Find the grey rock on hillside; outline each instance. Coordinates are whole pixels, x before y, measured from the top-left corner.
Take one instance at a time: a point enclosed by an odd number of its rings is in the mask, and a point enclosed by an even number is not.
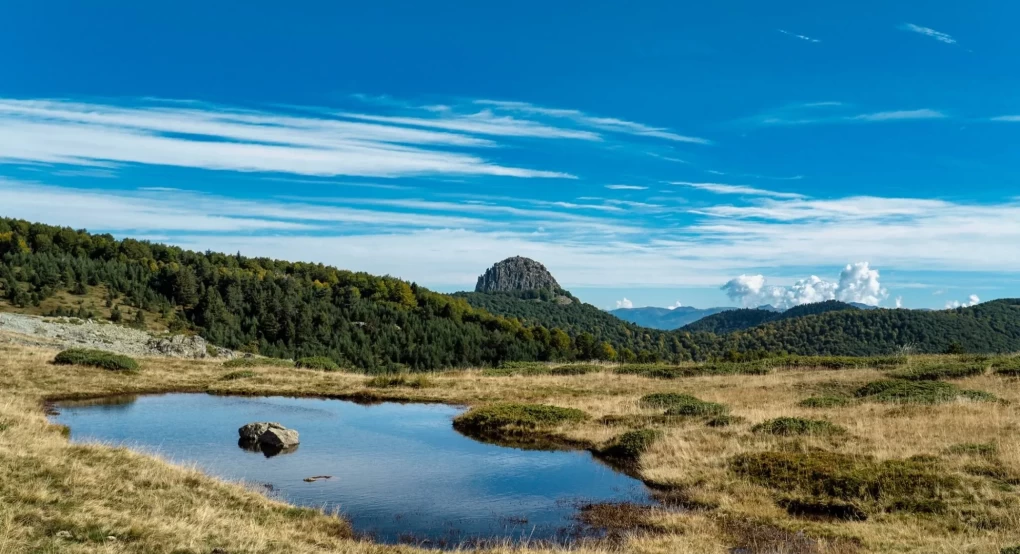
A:
[[[495,264],[479,277],[476,285],[475,292],[510,292],[545,289],[555,291],[561,290],[560,286],[544,265],[532,259],[516,256],[504,260]]]

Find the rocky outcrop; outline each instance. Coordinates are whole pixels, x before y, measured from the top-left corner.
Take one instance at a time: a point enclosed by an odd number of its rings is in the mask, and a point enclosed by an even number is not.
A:
[[[219,358],[228,359],[237,356],[233,351],[209,345],[201,336],[160,334],[122,326],[103,321],[81,320],[74,318],[49,318],[9,313],[0,313],[0,342],[10,342],[27,345],[60,348],[82,348],[97,349],[132,356],[165,356],[181,358],[204,358],[214,355]]]
[[[238,445],[243,449],[262,453],[268,457],[292,450],[299,445],[299,433],[295,430],[287,428],[275,422],[253,422],[238,428],[239,438]]]
[[[560,286],[544,265],[532,259],[516,256],[504,260],[495,264],[479,277],[476,285],[475,292],[512,292],[544,289],[554,291],[561,291]]]

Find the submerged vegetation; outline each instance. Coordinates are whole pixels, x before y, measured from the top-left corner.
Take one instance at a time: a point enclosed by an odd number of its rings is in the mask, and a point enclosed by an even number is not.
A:
[[[127,356],[99,350],[73,348],[59,352],[52,362],[58,365],[78,365],[96,367],[113,371],[133,371],[139,368],[138,362]]]

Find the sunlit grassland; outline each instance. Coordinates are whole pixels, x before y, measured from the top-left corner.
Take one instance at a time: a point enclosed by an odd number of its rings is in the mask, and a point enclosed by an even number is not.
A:
[[[1020,379],[995,374],[993,368],[951,380],[956,389],[985,392],[996,399],[941,394],[939,403],[888,402],[857,394],[865,386],[904,368],[770,368],[768,373],[686,370],[666,379],[601,366],[566,376],[531,370],[527,375],[469,370],[429,374],[425,386],[414,376],[387,380],[387,386],[360,374],[276,366],[229,368],[214,360],[140,359],[141,370],[128,373],[78,366],[52,365],[56,351],[0,344],[0,554],[31,552],[109,552],[204,553],[220,548],[227,552],[411,552],[413,548],[376,545],[354,539],[343,518],[284,505],[248,488],[211,479],[194,470],[111,446],[71,444],[44,416],[43,399],[174,391],[446,402],[472,407],[503,406],[486,420],[600,452],[619,447],[635,459],[626,469],[662,491],[672,508],[647,511],[621,542],[576,547],[580,552],[723,553],[740,546],[750,552],[873,552],[994,553],[1020,540]],[[819,461],[847,467],[832,478],[866,488],[844,498],[810,497],[812,482],[794,483],[797,469]],[[842,432],[771,433],[759,424],[783,418],[830,422]],[[844,501],[867,514],[866,520],[796,512],[820,503],[836,512]],[[677,409],[641,398],[666,393],[693,396],[680,404],[722,406],[708,410]],[[961,362],[943,357],[911,357],[910,367]],[[528,405],[563,407],[569,417],[549,417]],[[777,486],[761,469],[790,478],[789,487]],[[924,495],[899,475],[933,484]],[[845,401],[800,404],[810,397],[840,398]],[[513,426],[516,413],[528,414],[528,425]],[[721,414],[731,417],[728,425],[707,425]],[[811,423],[809,429],[831,429]]]

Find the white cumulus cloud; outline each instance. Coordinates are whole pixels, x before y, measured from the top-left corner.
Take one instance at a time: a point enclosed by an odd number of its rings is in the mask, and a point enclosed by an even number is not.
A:
[[[956,300],[948,301],[946,304],[946,309],[953,309],[963,307],[969,307],[974,306],[980,303],[980,299],[975,293],[969,296],[967,301],[961,302]]]
[[[838,299],[842,301],[876,305],[889,294],[880,284],[878,270],[872,269],[868,262],[858,262],[844,267],[837,282],[828,281],[813,275],[808,278],[800,280],[788,287],[769,285],[763,275],[742,275],[727,282],[722,288],[731,299],[747,307],[770,305],[784,310],[799,305]]]
[[[667,309],[673,310],[684,306],[682,304],[680,301],[676,301],[675,304],[671,305],[672,306],[667,306]]]
[[[633,302],[625,297],[622,300],[616,301],[616,308],[619,309],[623,308],[624,309],[629,309],[634,307]]]

